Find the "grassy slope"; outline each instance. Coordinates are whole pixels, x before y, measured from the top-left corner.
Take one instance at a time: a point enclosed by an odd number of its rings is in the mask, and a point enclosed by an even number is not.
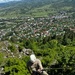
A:
[[[34,9],[29,11],[28,14],[32,13],[31,14],[32,16],[36,16],[39,17],[37,16],[41,17],[40,16],[42,17],[43,15],[44,17],[49,15],[47,14],[55,14],[53,13],[57,12],[51,5],[50,3],[49,5],[47,5],[37,8]]]
[[[74,3],[73,2],[69,2],[67,3],[63,1],[65,0],[62,0],[55,3],[53,3],[47,4],[49,3],[46,4],[42,3],[45,5],[40,5],[40,3],[38,7],[38,3],[34,4],[30,4],[26,5],[26,3],[21,2],[23,3],[13,3],[12,5],[8,4],[8,6],[3,8],[4,7],[0,7],[0,18],[3,17],[7,18],[14,17],[19,17],[24,16],[22,17],[26,16],[30,16],[41,17],[46,17],[51,14],[54,14],[60,11],[64,11],[63,10],[67,11],[71,10],[74,6]],[[72,6],[72,4],[73,4],[73,5]]]

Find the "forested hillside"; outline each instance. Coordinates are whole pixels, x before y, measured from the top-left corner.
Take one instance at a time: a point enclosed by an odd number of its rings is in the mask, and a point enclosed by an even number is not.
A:
[[[2,18],[3,17],[8,17],[9,19],[9,16],[13,17],[17,17],[26,16],[27,14],[25,13],[28,13],[28,11],[32,10],[32,9],[46,5],[52,2],[52,0],[46,0],[48,1],[44,0],[42,1],[40,0],[23,0],[19,2],[10,2],[6,4],[5,3],[0,5],[1,6],[0,10]],[[30,14],[30,13],[27,15],[29,16]]]
[[[31,53],[33,53],[37,56],[36,57],[40,59],[44,68],[46,68],[47,73],[50,75],[75,75],[75,0],[23,0],[16,2],[12,1],[14,2],[1,3],[0,6],[0,75],[30,75],[30,74],[27,68],[27,63],[30,59],[29,57]]]
[[[4,3],[5,4],[0,4],[1,8],[0,9],[1,14],[0,12],[0,17],[9,18],[14,17],[12,18],[17,17],[27,17],[25,16],[29,17],[27,16],[41,17],[39,16],[44,17],[46,17],[50,15],[50,14],[54,14],[59,12],[60,11],[66,10],[68,13],[68,11],[72,11],[73,10],[74,12],[75,9],[73,8],[75,5],[74,6],[75,1],[73,0],[66,0],[68,1],[64,0],[59,1],[61,0],[42,0],[44,1],[40,0],[21,0],[23,1],[15,2],[10,2],[6,4]]]

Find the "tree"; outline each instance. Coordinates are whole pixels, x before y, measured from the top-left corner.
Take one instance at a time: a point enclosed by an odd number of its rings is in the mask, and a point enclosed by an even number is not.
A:
[[[16,48],[14,44],[10,45],[9,44],[8,49],[12,50],[10,51],[13,52],[17,49]]]
[[[14,58],[10,58],[6,60],[8,61],[7,62],[4,69],[5,73],[5,75],[30,75],[27,69],[26,62],[25,63],[22,59]]]
[[[1,65],[4,59],[3,56],[4,56],[1,52],[0,55],[0,65]]]
[[[58,43],[58,41],[56,40],[53,40],[49,41],[49,47],[52,48],[56,48]]]

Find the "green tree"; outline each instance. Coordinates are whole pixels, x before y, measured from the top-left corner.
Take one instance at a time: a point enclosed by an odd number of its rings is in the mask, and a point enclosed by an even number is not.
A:
[[[52,48],[56,48],[58,44],[58,41],[56,40],[53,40],[49,41],[49,47]]]
[[[13,52],[17,49],[16,48],[14,44],[10,45],[9,44],[8,49],[12,50],[10,51]]]
[[[4,59],[3,57],[5,56],[1,53],[0,54],[0,65],[1,65]]]
[[[27,69],[26,63],[21,59],[15,58],[10,58],[6,60],[8,61],[7,62],[4,69],[5,73],[5,75],[30,75]]]

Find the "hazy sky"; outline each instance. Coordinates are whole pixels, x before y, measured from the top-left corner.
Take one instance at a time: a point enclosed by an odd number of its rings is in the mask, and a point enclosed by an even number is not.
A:
[[[0,0],[0,3],[12,1],[21,1],[19,0]]]

